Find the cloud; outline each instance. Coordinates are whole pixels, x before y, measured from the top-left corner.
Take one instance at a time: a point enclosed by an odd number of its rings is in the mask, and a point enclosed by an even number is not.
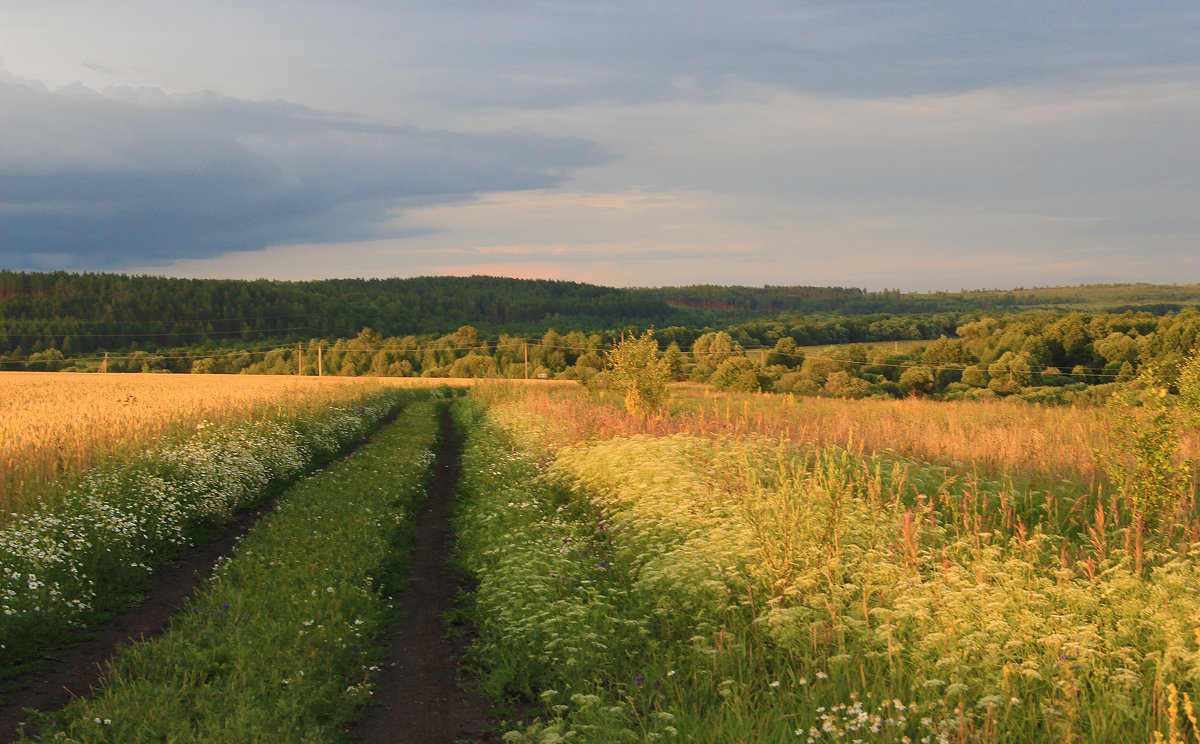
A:
[[[393,206],[461,200],[478,193],[543,188],[559,183],[571,169],[603,162],[610,157],[593,143],[571,137],[548,137],[528,132],[463,132],[377,124],[284,102],[243,101],[206,93],[174,97],[154,88],[93,90],[80,86],[57,90],[0,79],[0,263],[18,269],[86,267],[90,269],[161,264],[179,258],[202,258],[284,242],[361,240],[414,233],[411,228],[383,224]]]
[[[1030,84],[1133,67],[1194,64],[1200,59],[1194,40],[1200,32],[1200,18],[1188,2],[1094,3],[1085,6],[1029,0],[912,2],[908,0],[746,0],[733,9],[723,0],[669,0],[664,2],[543,0],[486,5],[470,2],[427,4],[409,3],[406,12],[414,22],[398,29],[398,64],[427,59],[424,91],[448,106],[549,109],[595,102],[630,104],[686,99],[713,100],[751,85],[767,85],[805,94],[870,97],[949,93],[1001,85]]]
[[[84,81],[55,91],[28,85],[0,88],[0,265],[143,270],[201,276],[390,276],[485,269],[637,284],[721,283],[832,283],[915,289],[1093,280],[1174,280],[1195,272],[1200,112],[1200,17],[1191,1],[1045,3],[1038,0],[747,0],[734,8],[721,0],[539,0],[370,3],[266,0],[236,7],[163,0],[149,16],[136,0],[45,0],[13,7],[0,31],[7,62],[53,85]],[[177,94],[207,87],[231,96]]]

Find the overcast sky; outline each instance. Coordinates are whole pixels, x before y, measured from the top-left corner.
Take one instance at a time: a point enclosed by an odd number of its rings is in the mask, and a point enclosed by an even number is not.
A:
[[[567,279],[618,286],[807,284],[931,290],[1135,281],[1192,284],[1200,276],[1200,3],[1021,0],[722,2],[699,0],[473,2],[255,1],[0,0],[0,268],[276,279],[480,274]]]

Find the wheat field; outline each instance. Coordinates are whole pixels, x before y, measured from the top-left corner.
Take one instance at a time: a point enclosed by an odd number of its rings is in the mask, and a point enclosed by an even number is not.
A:
[[[475,380],[436,378],[375,378],[324,376],[203,375],[0,372],[0,521],[33,501],[51,496],[72,479],[104,459],[141,448],[145,443],[170,433],[191,431],[200,421],[217,421],[236,416],[268,417],[304,405],[322,405],[378,386],[470,386]],[[538,387],[575,386],[571,381],[522,381]]]
[[[27,503],[51,495],[59,485],[107,458],[138,449],[149,441],[176,431],[189,431],[202,421],[216,421],[239,415],[265,417],[302,405],[336,400],[373,383],[358,378],[216,375],[113,374],[0,372],[0,505],[5,513],[19,512]]]

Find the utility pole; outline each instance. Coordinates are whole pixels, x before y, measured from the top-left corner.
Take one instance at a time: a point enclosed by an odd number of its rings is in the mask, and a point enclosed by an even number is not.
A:
[[[108,369],[108,356],[109,354],[106,350],[104,353],[104,358],[100,365],[99,369],[99,373],[107,373]]]
[[[528,342],[523,342],[524,354],[524,378],[527,380],[529,377],[528,347]]]
[[[323,345],[319,343],[318,346],[318,377],[323,376],[323,358],[322,360]]]
[[[298,341],[297,348],[297,371],[298,375],[302,375],[302,346]]]

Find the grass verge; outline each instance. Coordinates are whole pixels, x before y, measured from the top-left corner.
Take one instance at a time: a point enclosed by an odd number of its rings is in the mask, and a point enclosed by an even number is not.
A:
[[[0,528],[0,679],[45,643],[62,636],[69,628],[87,625],[123,607],[138,595],[157,562],[200,540],[239,509],[258,504],[300,476],[325,463],[362,437],[411,393],[385,390],[317,410],[301,411],[289,419],[229,422],[205,427],[184,439],[164,441],[129,460],[110,463],[88,474],[62,498],[21,515]]]

